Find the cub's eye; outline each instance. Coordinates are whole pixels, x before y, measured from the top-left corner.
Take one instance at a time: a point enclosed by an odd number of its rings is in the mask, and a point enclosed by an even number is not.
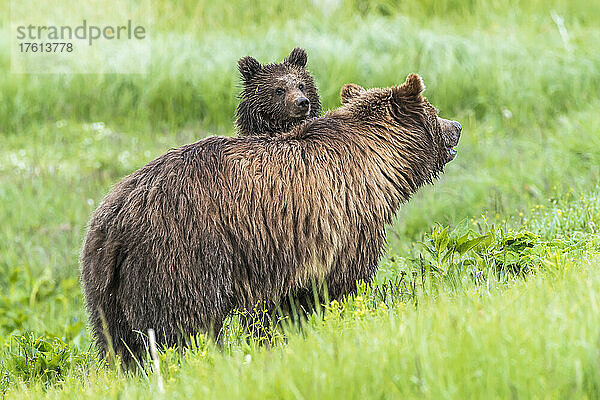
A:
[[[305,87],[303,83],[300,83],[298,87],[301,91],[304,91]]]
[[[277,88],[275,91],[275,92],[278,96],[282,96],[285,92],[286,91],[282,88]]]

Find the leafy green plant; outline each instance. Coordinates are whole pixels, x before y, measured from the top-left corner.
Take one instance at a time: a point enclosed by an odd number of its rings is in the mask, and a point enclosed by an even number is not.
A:
[[[436,225],[421,243],[423,249],[418,258],[413,259],[413,267],[421,273],[423,289],[434,293],[439,285],[439,281],[443,280],[453,288],[464,287],[465,279],[469,278],[476,284],[481,284],[492,278],[499,282],[505,282],[509,279],[534,273],[538,268],[544,268],[544,260],[550,254],[558,250],[571,251],[578,249],[578,245],[554,239],[546,239],[523,228],[516,230],[491,226],[483,233],[459,228],[450,231],[449,227]]]
[[[45,384],[52,384],[65,378],[72,367],[85,365],[87,360],[86,355],[81,354],[74,348],[70,346],[57,337],[41,337],[31,332],[20,336],[13,336],[8,344],[5,365],[6,375],[12,379],[27,382],[39,381]]]

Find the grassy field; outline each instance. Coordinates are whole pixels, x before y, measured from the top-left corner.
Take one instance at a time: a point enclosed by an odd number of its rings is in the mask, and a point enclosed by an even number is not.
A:
[[[463,1],[263,1],[250,6],[240,1],[153,0],[152,65],[149,75],[10,75],[8,1],[0,5],[0,398],[190,398],[468,398],[600,398],[600,53],[600,2],[527,0]],[[214,134],[233,135],[233,118],[239,86],[235,60],[250,53],[262,61],[281,60],[295,45],[305,47],[326,110],[339,105],[339,88],[349,81],[368,87],[402,83],[409,72],[421,73],[427,87],[426,95],[445,117],[460,121],[464,127],[457,157],[436,184],[421,191],[402,209],[387,234],[388,244],[374,288],[361,287],[357,295],[325,306],[324,319],[315,315],[302,326],[266,327],[265,338],[271,346],[261,346],[240,330],[237,316],[228,321],[221,349],[200,335],[195,346],[184,358],[174,349],[163,349],[160,356],[166,394],[158,391],[156,372],[150,367],[131,375],[100,361],[91,346],[79,281],[78,256],[89,215],[114,182],[171,148]]]

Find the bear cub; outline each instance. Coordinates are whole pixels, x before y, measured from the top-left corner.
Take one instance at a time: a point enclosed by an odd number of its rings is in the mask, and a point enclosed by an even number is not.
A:
[[[304,49],[294,48],[287,58],[281,63],[274,63],[262,65],[254,58],[249,56],[241,58],[238,62],[238,67],[242,77],[243,90],[240,95],[240,103],[236,111],[236,127],[240,136],[261,135],[274,136],[287,132],[307,119],[320,116],[321,106],[317,89],[312,76],[305,68],[307,61],[307,55]]]

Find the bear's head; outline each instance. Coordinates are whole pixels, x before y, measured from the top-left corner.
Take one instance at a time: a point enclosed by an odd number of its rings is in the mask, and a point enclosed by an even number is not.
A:
[[[344,107],[361,120],[383,128],[392,135],[395,143],[401,143],[400,147],[406,149],[407,157],[423,164],[430,176],[435,176],[442,171],[445,164],[453,160],[457,154],[454,147],[458,144],[462,128],[460,123],[438,117],[438,111],[422,95],[425,88],[421,77],[415,74],[410,74],[402,85],[389,88],[381,88],[365,89],[355,84],[346,84],[341,90],[341,101]]]
[[[274,136],[275,134],[287,132],[307,119],[319,116],[321,109],[320,99],[313,78],[305,68],[307,60],[306,52],[300,48],[295,48],[282,63],[277,63],[262,65],[255,59],[249,56],[241,58],[238,62],[238,66],[242,79],[243,89],[240,95],[241,101],[236,112],[236,125],[240,135],[265,135]]]

